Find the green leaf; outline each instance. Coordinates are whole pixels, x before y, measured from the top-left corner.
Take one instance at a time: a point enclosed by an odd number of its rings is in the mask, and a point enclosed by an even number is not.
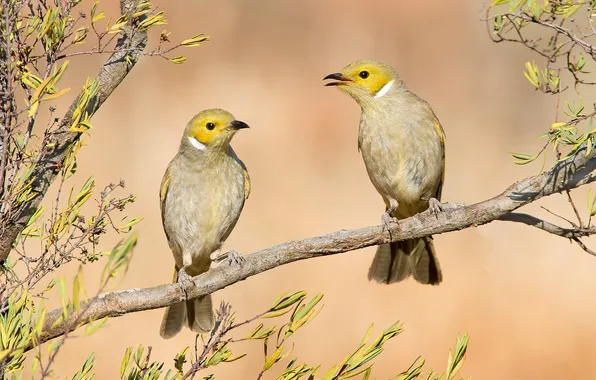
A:
[[[148,17],[140,23],[139,22],[138,28],[141,30],[146,30],[152,27],[159,25],[167,24],[167,22],[164,17],[163,12],[158,12],[157,14]]]
[[[274,334],[276,330],[276,326],[273,326],[261,331],[252,338],[250,339],[256,339],[258,340],[265,339]]]
[[[118,33],[122,31],[121,28],[128,23],[126,15],[122,15],[116,22],[115,24],[110,27],[107,31],[108,34],[113,34]]]
[[[540,71],[538,67],[534,61],[530,62],[526,62],[525,67],[526,67],[526,71],[522,72],[526,78],[534,87],[539,88],[541,84],[539,76],[539,71]]]
[[[524,165],[529,163],[535,160],[538,157],[535,155],[531,155],[519,153],[510,153],[513,157],[517,159],[518,160],[513,163],[520,165]]]
[[[587,194],[588,200],[588,209],[590,216],[591,217],[595,215],[596,215],[596,198],[593,192],[591,187],[588,191],[588,196]]]
[[[69,92],[71,88],[65,88],[61,90],[54,93],[54,94],[46,96],[42,98],[42,101],[46,101],[50,100],[55,99]]]
[[[37,337],[41,336],[43,329],[47,312],[47,308],[42,308],[39,312],[37,324],[36,324],[34,333],[35,333],[36,338]]]
[[[317,295],[307,303],[307,304],[296,309],[296,311],[292,317],[293,320],[299,320],[305,317],[320,301],[323,297],[322,293]]]
[[[227,361],[230,357],[232,353],[230,349],[227,348],[225,344],[223,345],[218,347],[215,353],[207,360],[205,365],[208,367],[211,366],[215,366],[223,362]]]
[[[105,325],[108,320],[108,317],[105,317],[101,319],[100,320],[89,323],[85,326],[85,330],[84,331],[83,336],[88,336],[94,333]]]
[[[123,225],[118,227],[118,230],[125,233],[131,231],[132,227],[144,219],[141,217],[135,217],[131,219],[128,222]],[[122,219],[123,223],[125,221],[126,217]]]
[[[174,360],[175,364],[175,370],[176,368],[178,374],[183,375],[184,373],[183,365],[186,363],[186,355],[189,348],[188,346],[182,350],[179,354],[177,354]]]
[[[306,291],[299,291],[289,295],[285,294],[276,299],[270,309],[270,311],[275,311],[280,310],[291,307],[293,305],[303,300],[306,296]]]
[[[288,329],[285,334],[286,338],[292,335],[295,331],[305,325],[313,319],[318,315],[322,309],[322,307],[314,311],[314,307],[319,303],[323,296],[322,294],[319,294],[310,301],[306,305],[300,306],[298,304],[291,318],[291,321]]]
[[[180,43],[183,46],[189,47],[200,46],[201,42],[209,41],[209,37],[206,36],[202,34],[198,34],[190,38],[185,40]]]
[[[175,64],[181,64],[187,61],[187,57],[183,56],[176,56],[178,57],[170,58],[169,61]]]
[[[567,7],[565,12],[563,14],[563,19],[567,19],[574,15],[582,6],[582,4],[575,4],[577,5],[572,5]]]
[[[561,128],[569,125],[565,122],[556,122],[552,124],[551,123],[550,129],[563,129]]]
[[[133,233],[125,240],[121,241],[114,247],[110,253],[108,261],[102,273],[101,280],[102,286],[115,277],[123,272],[126,273],[132,257],[132,253],[137,243],[137,233]]]
[[[446,374],[445,376],[446,380],[450,380],[454,379],[462,364],[465,359],[465,356],[469,339],[468,335],[464,333],[464,335],[460,337],[458,336],[454,352],[449,351],[449,356]]]
[[[11,354],[12,349],[7,349],[0,351],[0,360],[2,360],[7,357],[10,352]]]
[[[287,308],[281,310],[268,312],[260,316],[260,318],[273,318],[278,317],[287,313],[292,310],[291,308]]]
[[[65,321],[68,317],[69,313],[69,301],[66,288],[66,284],[64,278],[60,278],[58,282],[60,298],[61,300],[62,311],[62,315]]]
[[[72,379],[75,380],[82,380],[93,379],[94,375],[90,372],[94,367],[95,353],[91,353],[87,360],[85,362],[80,370],[74,375]]]
[[[83,275],[82,270],[82,266],[79,266],[79,270],[73,281],[73,289],[72,293],[74,307],[77,312],[80,310],[80,300],[79,296],[81,288],[82,277]]]
[[[393,380],[412,380],[416,379],[420,376],[422,372],[422,368],[425,364],[425,360],[421,357],[418,357],[406,371],[401,373],[396,376]]]
[[[125,374],[130,362],[130,358],[132,354],[132,347],[128,347],[125,352],[121,365],[120,372],[120,377],[123,378]]]
[[[83,27],[76,30],[72,43],[75,44],[83,44],[88,35],[88,29],[87,27]]]
[[[283,345],[280,345],[274,353],[268,358],[266,360],[263,367],[263,371],[267,371],[268,370],[275,364],[286,357],[290,355],[293,350],[293,347],[286,353],[282,355],[283,351]]]

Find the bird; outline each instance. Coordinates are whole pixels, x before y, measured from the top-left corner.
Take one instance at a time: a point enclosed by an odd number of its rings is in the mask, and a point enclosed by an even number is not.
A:
[[[353,98],[362,108],[358,136],[358,148],[361,153],[370,180],[385,202],[386,210],[382,217],[384,227],[429,209],[438,216],[444,205],[440,202],[445,170],[445,134],[440,122],[429,104],[410,90],[393,67],[385,63],[371,60],[360,60],[349,64],[338,72],[326,76],[323,80],[332,80],[324,85],[336,87]],[[442,273],[431,236],[383,244],[378,247],[368,273],[369,280],[387,284],[399,282],[411,276],[419,283],[437,285],[442,281]]]
[[[231,147],[230,142],[237,131],[250,127],[246,123],[235,119],[230,112],[220,109],[208,109],[198,113],[187,124],[177,153],[170,162],[163,176],[160,189],[160,205],[163,228],[175,262],[174,281],[181,282],[189,281],[192,276],[196,276],[207,271],[214,265],[220,263],[227,257],[230,263],[243,261],[234,250],[222,255],[221,247],[235,226],[250,192],[250,178],[246,167]],[[167,339],[179,333],[184,325],[194,332],[203,333],[210,331],[214,324],[214,319],[211,294],[167,306],[160,328],[160,337]]]

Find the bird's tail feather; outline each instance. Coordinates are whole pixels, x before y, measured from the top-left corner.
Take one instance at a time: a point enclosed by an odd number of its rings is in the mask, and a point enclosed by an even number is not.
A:
[[[210,332],[213,327],[214,319],[212,300],[211,295],[207,295],[186,301],[186,324],[193,332],[200,333]]]
[[[181,331],[183,325],[185,320],[186,310],[185,302],[180,302],[174,304],[167,307],[163,317],[160,329],[160,336],[165,339],[168,339],[174,336]]]
[[[164,314],[160,328],[160,336],[165,339],[169,339],[179,333],[184,325],[185,325],[194,332],[199,333],[209,332],[213,328],[214,320],[212,301],[211,295],[205,295],[197,298],[182,302],[176,303],[167,307]],[[175,266],[174,276],[173,280],[175,283],[179,269]]]
[[[368,273],[369,280],[374,280],[378,282],[388,284],[401,281],[412,275],[417,281],[423,284],[427,284],[438,285],[442,280],[442,273],[431,238],[426,237],[385,244],[379,246]]]

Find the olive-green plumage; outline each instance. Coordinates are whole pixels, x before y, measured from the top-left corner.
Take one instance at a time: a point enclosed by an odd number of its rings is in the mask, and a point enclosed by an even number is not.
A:
[[[229,142],[238,129],[248,127],[245,123],[238,121],[227,111],[212,109],[197,114],[187,125],[178,152],[169,164],[162,181],[160,194],[162,223],[175,260],[175,267],[179,278],[198,275],[209,270],[213,253],[218,252],[237,222],[250,191],[250,181],[245,167],[233,150]],[[178,334],[184,324],[196,333],[211,331],[214,322],[211,296],[206,296],[173,305],[167,308],[160,329],[160,335],[166,339]]]
[[[384,223],[388,223],[392,218],[403,219],[426,210],[431,206],[435,212],[440,208],[440,198],[444,175],[445,158],[444,135],[441,125],[428,103],[409,90],[391,66],[376,61],[357,61],[343,68],[340,72],[328,75],[325,79],[336,80],[326,85],[336,86],[354,98],[361,107],[361,116],[358,143],[370,180],[386,202],[386,212],[383,218]],[[442,275],[431,238],[424,238],[397,242],[379,246],[369,271],[369,279],[385,283],[398,282],[412,275],[419,283],[437,285],[442,281]]]

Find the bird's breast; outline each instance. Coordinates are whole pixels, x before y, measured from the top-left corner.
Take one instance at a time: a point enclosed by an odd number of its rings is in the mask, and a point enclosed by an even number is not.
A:
[[[371,182],[386,201],[393,199],[397,200],[400,205],[401,212],[405,217],[428,208],[427,200],[435,194],[440,183],[443,168],[443,159],[440,142],[435,131],[429,126],[408,124],[408,120],[388,117],[376,119],[369,119],[364,114],[361,122],[359,134],[359,146]]]
[[[227,162],[214,168],[180,170],[177,174],[173,173],[164,211],[164,223],[170,240],[181,247],[182,251],[189,250],[195,255],[208,255],[220,247],[221,243],[227,238],[238,219],[244,204],[244,178],[240,167],[232,162]]]

